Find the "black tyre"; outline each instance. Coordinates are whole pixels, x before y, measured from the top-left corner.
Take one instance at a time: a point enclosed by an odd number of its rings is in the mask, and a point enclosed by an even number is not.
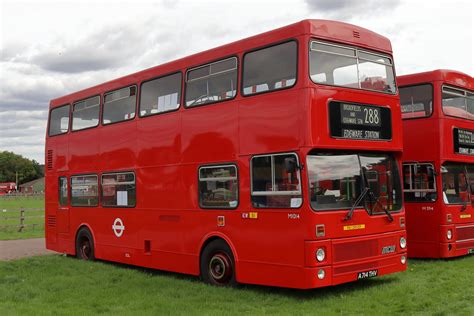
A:
[[[211,242],[206,246],[201,255],[200,262],[201,279],[206,283],[219,286],[234,286],[237,284],[235,276],[235,264],[233,255],[231,250],[227,243],[223,240],[219,239]]]
[[[76,254],[77,258],[88,261],[91,261],[95,259],[95,251],[93,239],[91,234],[88,228],[84,227],[79,230],[79,231],[77,235],[76,242]]]

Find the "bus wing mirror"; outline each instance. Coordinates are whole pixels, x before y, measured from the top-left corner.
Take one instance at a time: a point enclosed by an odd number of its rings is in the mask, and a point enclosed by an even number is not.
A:
[[[294,157],[289,157],[284,159],[285,168],[287,173],[294,173],[298,166],[297,165],[296,158]]]

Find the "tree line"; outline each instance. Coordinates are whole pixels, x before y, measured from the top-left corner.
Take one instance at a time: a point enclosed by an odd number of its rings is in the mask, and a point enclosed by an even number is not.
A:
[[[44,167],[34,160],[31,160],[20,155],[14,153],[12,152],[4,151],[0,153],[0,182],[16,182],[16,178],[18,173],[18,184],[22,184],[42,177],[44,176]]]

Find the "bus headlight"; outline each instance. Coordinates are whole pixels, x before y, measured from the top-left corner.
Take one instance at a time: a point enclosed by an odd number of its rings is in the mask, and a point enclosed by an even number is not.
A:
[[[451,240],[452,238],[452,231],[453,230],[449,229],[448,228],[446,236],[448,240]]]
[[[325,258],[325,252],[323,248],[318,248],[320,249],[317,249],[316,253],[316,257],[317,261],[322,262]]]
[[[404,264],[406,263],[406,258],[407,257],[403,256],[401,258],[401,263]]]
[[[406,239],[403,237],[401,237],[400,240],[400,245],[401,249],[405,249],[406,247]]]
[[[319,279],[321,280],[325,278],[325,271],[322,269],[320,269],[317,274],[318,278]]]

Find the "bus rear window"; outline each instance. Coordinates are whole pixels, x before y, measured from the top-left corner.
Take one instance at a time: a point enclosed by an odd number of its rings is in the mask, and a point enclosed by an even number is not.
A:
[[[48,135],[51,136],[62,134],[66,133],[68,131],[69,123],[69,105],[63,105],[65,106],[58,107],[51,110]]]
[[[296,82],[297,70],[297,44],[294,40],[285,43],[265,48],[245,54],[243,64],[243,95],[250,95],[262,92],[281,89],[293,86]]]
[[[100,100],[100,96],[96,96],[91,98],[74,103],[73,107],[72,124],[72,130],[74,131],[83,129],[97,126],[99,122]]]
[[[433,89],[430,84],[422,84],[424,85],[411,86],[403,87],[399,88],[402,117],[404,119],[427,117],[431,115],[432,111]]]
[[[470,120],[474,120],[474,92],[469,91],[453,87],[443,86],[442,91],[442,105],[444,114],[451,116],[457,117]]]
[[[107,93],[104,97],[103,116],[103,124],[108,124],[132,119],[135,117],[136,99],[136,94],[137,86],[130,86],[122,89]]]

